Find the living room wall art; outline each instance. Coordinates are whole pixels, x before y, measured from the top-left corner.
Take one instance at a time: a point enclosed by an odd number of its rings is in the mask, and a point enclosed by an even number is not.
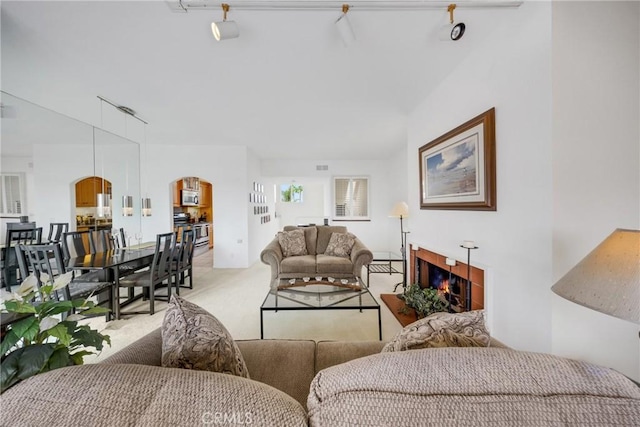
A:
[[[497,207],[496,200],[496,159],[495,136],[495,108],[491,109],[483,113],[419,148],[420,180],[420,209],[479,210],[495,211]]]

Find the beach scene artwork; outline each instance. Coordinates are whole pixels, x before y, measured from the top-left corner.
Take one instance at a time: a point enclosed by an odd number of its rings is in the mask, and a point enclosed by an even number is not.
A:
[[[444,197],[476,195],[479,191],[478,164],[478,151],[479,135],[475,133],[465,138],[449,145],[434,153],[427,154],[426,161],[426,195],[427,199]]]

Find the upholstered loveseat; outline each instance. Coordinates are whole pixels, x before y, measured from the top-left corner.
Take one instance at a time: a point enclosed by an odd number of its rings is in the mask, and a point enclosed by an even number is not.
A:
[[[313,226],[305,227],[285,226],[283,231],[279,233],[261,252],[261,261],[271,266],[271,278],[272,284],[277,284],[277,280],[320,276],[324,278],[331,277],[338,279],[357,277],[361,276],[362,267],[370,263],[373,258],[372,252],[355,236],[347,231],[345,226]]]
[[[521,352],[503,348],[435,348],[381,353],[384,342],[321,342],[294,340],[254,340],[237,342],[246,363],[251,379],[213,372],[160,367],[162,340],[159,329],[100,363],[59,369],[30,378],[8,390],[0,398],[2,425],[21,426],[67,425],[73,426],[238,425],[274,426],[397,425],[489,425],[520,426],[563,425],[640,426],[640,389],[622,375],[606,368],[543,354]]]

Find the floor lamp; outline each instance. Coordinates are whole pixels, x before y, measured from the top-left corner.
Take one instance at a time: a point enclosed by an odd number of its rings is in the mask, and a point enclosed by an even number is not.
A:
[[[406,290],[407,284],[407,278],[406,239],[406,235],[410,232],[404,231],[403,224],[403,218],[408,217],[408,206],[406,202],[398,202],[394,207],[389,217],[400,218],[401,244],[401,248],[400,248],[402,259],[402,268],[403,278],[402,282],[397,283],[394,288],[394,293],[400,284],[403,286],[403,294]]]

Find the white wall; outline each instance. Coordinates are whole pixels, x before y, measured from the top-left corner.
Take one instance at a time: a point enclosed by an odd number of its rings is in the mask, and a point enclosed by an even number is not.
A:
[[[372,250],[399,250],[399,245],[389,246],[391,232],[400,232],[395,227],[400,227],[388,215],[397,199],[395,186],[401,187],[399,191],[404,195],[407,189],[401,184],[399,179],[390,178],[398,175],[404,177],[404,168],[398,170],[393,167],[401,165],[403,161],[383,160],[299,160],[295,161],[287,160],[262,160],[261,167],[263,176],[271,178],[292,177],[302,182],[308,177],[314,182],[323,182],[332,193],[332,176],[369,176],[370,192],[370,213],[371,221],[345,221],[336,222],[329,220],[332,225],[346,225],[348,230],[357,236]],[[328,165],[328,171],[316,171],[316,165]],[[331,210],[332,203],[330,198],[327,204]]]
[[[636,2],[553,2],[553,171],[554,181],[553,204],[553,279],[554,283],[617,228],[640,229],[640,5]],[[580,359],[612,367],[640,382],[640,344],[638,338],[639,326],[577,305],[553,294],[553,353]]]
[[[153,235],[170,230],[172,226],[173,200],[171,183],[177,179],[187,176],[197,176],[213,184],[213,201],[215,212],[213,225],[215,234],[214,253],[214,267],[219,268],[246,268],[250,263],[248,258],[249,242],[247,208],[248,194],[247,173],[247,151],[246,147],[175,145],[171,146],[161,145],[155,146],[151,145],[148,153],[149,195],[153,204],[153,215],[142,219],[143,235]]]
[[[40,226],[44,226],[50,222],[70,222],[70,229],[75,229],[75,183],[80,179],[90,176],[94,176],[93,149],[90,141],[85,145],[72,144],[64,145],[35,144],[33,152],[35,203],[33,220]],[[48,229],[43,229],[43,233],[48,233]],[[90,128],[87,136],[91,136]]]
[[[264,248],[273,238],[277,229],[274,213],[274,204],[273,185],[262,177],[260,172],[260,159],[250,150],[248,150],[247,163],[248,161],[247,176],[247,180],[243,195],[247,207],[249,238],[248,266],[259,260],[260,253]],[[268,214],[254,214],[254,206],[268,206],[271,217],[271,222],[261,223],[261,218]],[[249,203],[249,193],[254,193],[262,195],[267,198],[265,203]],[[264,189],[262,193],[254,191],[253,186],[254,182],[261,185]]]
[[[323,219],[330,216],[331,207],[329,197],[330,185],[325,178],[318,182],[313,178],[307,177],[302,179],[288,178],[282,178],[276,179],[276,187],[279,193],[281,185],[288,184],[286,185],[294,184],[303,187],[303,199],[301,203],[282,202],[277,198],[275,204],[275,211],[278,213],[279,221],[282,226],[287,225],[307,224],[312,223],[319,224],[323,224]]]
[[[466,262],[466,252],[459,247],[463,240],[474,240],[480,248],[473,252],[471,262],[485,268],[488,274],[485,298],[491,332],[496,338],[517,349],[546,352],[551,349],[551,312],[550,303],[551,269],[551,71],[551,8],[548,2],[524,3],[513,13],[510,22],[496,27],[491,35],[443,81],[409,117],[407,171],[411,232],[409,241]],[[497,212],[419,210],[418,148],[492,107],[496,109],[497,183]]]

